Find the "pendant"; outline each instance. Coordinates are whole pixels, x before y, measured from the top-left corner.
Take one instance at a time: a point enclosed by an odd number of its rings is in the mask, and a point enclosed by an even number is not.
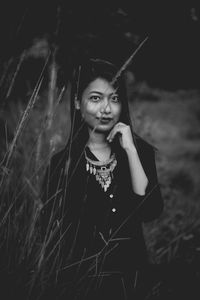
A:
[[[106,192],[111,184],[113,175],[112,173],[117,164],[117,161],[114,154],[112,156],[109,160],[110,161],[106,162],[93,161],[86,156],[86,152],[85,154],[86,162],[86,171],[94,175],[96,180],[100,185],[104,191],[105,192]]]

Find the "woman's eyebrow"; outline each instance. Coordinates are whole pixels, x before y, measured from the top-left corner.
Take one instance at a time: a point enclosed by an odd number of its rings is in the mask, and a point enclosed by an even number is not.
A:
[[[94,93],[102,95],[104,93],[97,91],[90,91],[89,95],[90,94]]]
[[[101,95],[105,94],[103,92],[95,91],[90,91],[89,95],[90,94],[95,93]],[[112,92],[108,95],[118,95],[118,93],[116,92]]]

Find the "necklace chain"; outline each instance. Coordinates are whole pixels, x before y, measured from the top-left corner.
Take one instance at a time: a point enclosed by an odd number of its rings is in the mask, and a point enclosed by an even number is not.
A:
[[[102,161],[94,161],[87,157],[86,152],[85,151],[86,165],[86,171],[90,172],[89,173],[94,175],[97,181],[101,186],[103,188],[104,192],[106,192],[110,185],[112,181],[113,175],[113,171],[117,164],[117,161],[114,153],[112,155],[109,160],[101,162]]]

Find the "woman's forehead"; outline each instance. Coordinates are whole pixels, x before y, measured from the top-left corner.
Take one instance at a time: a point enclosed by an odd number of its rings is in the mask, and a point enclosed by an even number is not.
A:
[[[89,84],[85,90],[87,93],[93,92],[108,93],[108,94],[117,92],[116,88],[113,87],[110,82],[105,79],[101,78],[96,78],[96,79],[89,83]]]

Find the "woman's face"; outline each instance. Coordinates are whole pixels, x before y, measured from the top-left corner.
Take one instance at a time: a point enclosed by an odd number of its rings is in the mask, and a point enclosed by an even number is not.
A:
[[[111,130],[118,121],[120,117],[121,109],[121,103],[118,95],[116,91],[110,83],[106,80],[101,78],[97,78],[89,84],[83,93],[81,101],[80,106],[81,113],[84,120],[90,129],[95,129],[95,131],[105,133]]]

